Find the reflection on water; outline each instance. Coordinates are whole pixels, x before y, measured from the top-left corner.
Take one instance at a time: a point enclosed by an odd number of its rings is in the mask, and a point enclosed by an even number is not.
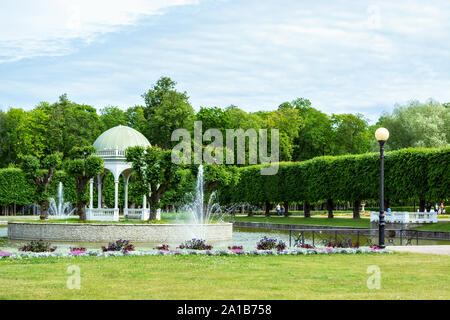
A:
[[[240,228],[236,226],[233,230],[233,240],[231,241],[209,242],[213,245],[214,249],[225,249],[229,246],[236,245],[243,246],[245,250],[251,250],[256,248],[256,244],[262,237],[266,236],[280,240],[282,240],[289,246],[289,231],[279,231],[260,229]],[[84,247],[88,249],[100,249],[102,245],[107,245],[107,243],[99,242],[65,242],[49,241],[58,247],[57,251],[67,251],[72,247]],[[16,250],[27,242],[22,240],[7,240],[7,227],[0,227],[0,249],[5,251],[10,250]],[[450,241],[428,240],[419,239],[419,245],[439,245],[450,244]],[[136,249],[151,249],[163,243],[150,243],[134,242]],[[168,243],[173,250],[181,243]],[[307,239],[308,244],[312,242],[311,239]],[[415,239],[413,243],[415,245]]]

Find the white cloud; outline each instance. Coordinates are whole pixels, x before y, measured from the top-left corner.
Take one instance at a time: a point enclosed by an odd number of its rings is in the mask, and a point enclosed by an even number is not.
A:
[[[450,50],[450,2],[433,0],[425,4],[420,1],[357,1],[337,0],[332,2],[319,0],[300,3],[294,0],[201,1],[200,5],[174,9],[167,12],[167,5],[192,4],[196,1],[177,2],[131,1],[117,2],[93,0],[95,7],[84,1],[78,9],[60,4],[47,10],[28,9],[41,13],[37,16],[25,12],[26,19],[14,8],[10,20],[15,22],[15,35],[1,31],[4,18],[0,13],[0,56],[14,57],[38,55],[64,55],[72,53],[74,48],[80,50],[71,56],[52,59],[35,59],[9,64],[0,64],[0,96],[7,105],[31,106],[41,100],[54,101],[60,93],[67,92],[72,99],[101,107],[109,104],[124,107],[143,102],[140,95],[163,74],[177,81],[179,90],[186,90],[194,107],[238,105],[249,111],[275,108],[281,103],[301,96],[310,99],[316,107],[328,113],[361,112],[374,121],[385,108],[387,112],[396,102],[404,103],[411,99],[425,100],[431,97],[443,102],[450,101],[450,63],[447,57]],[[104,37],[98,36],[111,31],[119,31]],[[80,46],[89,41],[95,41],[92,46]],[[14,46],[7,46],[6,41],[15,42]],[[166,13],[156,19],[152,15]],[[135,27],[124,29],[120,27],[131,25]]]
[[[120,27],[136,24],[139,19],[149,15],[158,15],[163,13],[165,9],[175,6],[198,4],[199,0],[73,0],[18,0],[12,1],[0,0],[0,62],[14,61],[35,56],[50,55],[64,55],[69,53],[74,49],[73,40],[91,43],[102,34],[116,31]]]

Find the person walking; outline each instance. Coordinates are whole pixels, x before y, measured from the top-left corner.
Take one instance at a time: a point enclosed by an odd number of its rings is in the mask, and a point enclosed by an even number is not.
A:
[[[280,214],[280,206],[278,203],[276,207],[277,212],[277,216],[281,215]]]
[[[281,216],[285,215],[284,214],[285,208],[283,204],[281,207]]]
[[[439,209],[438,205],[439,204],[435,203],[434,208],[434,212],[437,213],[438,213]]]
[[[431,212],[431,203],[428,203],[426,207],[426,212],[429,213]]]
[[[445,209],[443,203],[441,203],[440,208],[440,214],[445,214]]]

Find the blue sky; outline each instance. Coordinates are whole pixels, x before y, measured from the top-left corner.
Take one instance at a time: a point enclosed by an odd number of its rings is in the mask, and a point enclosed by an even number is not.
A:
[[[169,76],[178,83],[177,88],[188,92],[192,107],[236,105],[247,111],[272,110],[283,102],[302,97],[310,99],[315,107],[329,114],[334,113],[360,112],[373,122],[384,111],[391,111],[396,103],[402,104],[413,99],[424,101],[430,98],[443,102],[450,102],[450,1],[338,1],[204,0],[126,0],[79,0],[75,1],[45,0],[0,0],[0,110],[15,107],[30,109],[41,101],[55,102],[62,93],[67,93],[71,100],[92,105],[97,108],[113,105],[123,108],[143,103],[141,96],[161,76]]]

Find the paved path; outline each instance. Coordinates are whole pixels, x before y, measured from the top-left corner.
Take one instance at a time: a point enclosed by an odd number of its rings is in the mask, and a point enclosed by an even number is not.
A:
[[[404,252],[421,253],[431,254],[450,255],[450,245],[423,245],[421,246],[388,246],[387,249],[400,252]]]

